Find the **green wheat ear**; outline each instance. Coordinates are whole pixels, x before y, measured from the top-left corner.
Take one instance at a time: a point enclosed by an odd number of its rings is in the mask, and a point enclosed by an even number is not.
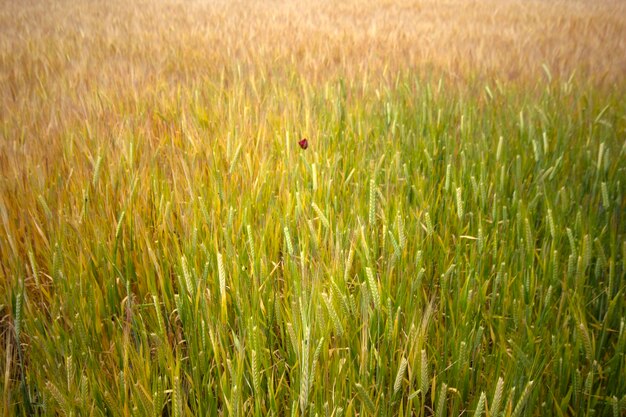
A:
[[[373,300],[376,308],[379,312],[382,311],[380,295],[378,289],[378,283],[371,268],[367,267],[366,272],[367,277],[368,287],[372,295]]]
[[[610,200],[608,188],[606,182],[602,182],[601,186],[602,203],[605,208],[610,208]]]
[[[399,244],[401,249],[405,249],[407,244],[407,237],[405,233],[404,220],[404,219],[399,211],[397,214],[397,218],[396,223],[397,221],[398,234]]]
[[[254,348],[251,352],[252,375],[254,391],[256,395],[261,395],[260,380],[260,376],[258,360],[257,356],[257,352]]]
[[[497,417],[499,416],[500,409],[502,402],[503,396],[504,380],[499,376],[496,386],[491,404],[490,415]]]
[[[369,214],[368,218],[370,226],[374,226],[376,219],[376,187],[374,179],[370,180],[369,193]]]
[[[190,272],[189,269],[186,257],[184,255],[181,257],[181,261],[183,272],[184,277],[187,289],[189,294],[192,299],[194,298],[195,288],[195,286]]]
[[[249,252],[250,264],[254,264],[256,257],[253,238],[251,226],[248,224],[246,227],[247,237],[247,241]]]
[[[218,252],[217,257],[218,269],[220,296],[221,311],[222,321],[225,322],[227,321],[226,290],[226,274],[223,262],[222,254]]]
[[[396,394],[400,391],[405,373],[407,368],[408,362],[404,357],[402,357],[396,376],[394,384],[394,394]]]
[[[447,393],[448,387],[446,383],[442,383],[440,389],[437,404],[435,411],[435,417],[444,417],[444,415],[446,408]]]
[[[420,363],[419,385],[422,393],[422,398],[425,399],[427,394],[429,390],[430,385],[428,365],[428,361],[426,351],[423,349],[421,350]]]
[[[611,402],[613,417],[619,417],[620,413],[620,402],[616,396],[614,396],[611,398]]]
[[[478,417],[482,416],[483,413],[486,400],[486,396],[484,392],[481,392],[479,400],[475,410],[474,417]]]
[[[434,229],[431,218],[429,212],[427,212],[424,214],[424,218],[427,234],[428,236],[432,235],[434,233]]]
[[[310,334],[310,328],[306,327],[304,331],[301,347],[301,368],[300,391],[299,400],[301,412],[303,415],[307,409],[311,375],[310,374],[309,364]]]
[[[531,393],[533,384],[533,381],[529,381],[524,390],[515,408],[511,417],[518,417],[520,416],[527,401]]]
[[[317,214],[322,223],[327,229],[330,228],[330,224],[327,218],[323,212],[315,202],[313,202],[312,205],[313,208]]]
[[[363,386],[359,383],[358,382],[355,386],[358,394],[362,402],[365,406],[370,415],[375,415],[376,411],[376,409],[375,405],[373,401]]]
[[[285,244],[286,244],[289,255],[293,256],[294,254],[294,249],[289,230],[287,226],[285,226],[284,229]]]
[[[22,314],[22,305],[24,294],[24,285],[22,279],[19,282],[19,288],[17,293],[15,297],[15,309],[14,324],[15,338],[18,344],[20,343],[21,330]]]
[[[456,190],[456,199],[457,215],[459,220],[462,220],[464,216],[464,203],[462,197],[462,191],[460,187],[459,186]]]
[[[65,415],[70,415],[72,409],[68,400],[61,392],[55,384],[49,381],[45,384],[47,389],[57,402],[61,408]]]
[[[334,307],[330,298],[327,294],[323,293],[322,296],[324,300],[329,315],[330,315],[335,331],[340,338],[343,335],[344,331],[338,314]]]

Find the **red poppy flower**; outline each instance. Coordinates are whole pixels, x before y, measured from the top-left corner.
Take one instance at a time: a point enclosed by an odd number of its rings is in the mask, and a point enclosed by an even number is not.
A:
[[[306,138],[304,138],[298,142],[299,146],[303,149],[307,149],[308,147],[308,142]]]

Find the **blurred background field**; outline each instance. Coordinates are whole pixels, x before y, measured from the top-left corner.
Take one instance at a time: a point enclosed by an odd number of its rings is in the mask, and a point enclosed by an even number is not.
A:
[[[624,224],[626,168],[626,3],[619,1],[291,1],[19,2],[0,1],[0,388],[2,415],[193,416],[197,415],[426,416],[622,416],[626,410],[626,228]],[[297,146],[306,136],[309,149]]]

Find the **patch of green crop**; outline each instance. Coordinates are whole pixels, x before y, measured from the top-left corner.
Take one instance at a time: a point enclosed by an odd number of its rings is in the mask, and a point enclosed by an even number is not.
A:
[[[9,176],[0,183],[0,289],[4,415],[196,416],[201,415],[438,416],[623,415],[626,405],[625,259],[626,103],[622,95],[571,83],[554,83],[533,91],[513,86],[456,85],[403,74],[391,83],[356,80],[310,84],[294,73],[279,80],[247,74],[223,81],[202,78],[176,90],[164,86],[134,102],[87,100],[84,121],[66,125],[49,139],[54,161],[39,153],[26,161],[26,177]],[[304,151],[296,142],[306,136],[310,146]]]

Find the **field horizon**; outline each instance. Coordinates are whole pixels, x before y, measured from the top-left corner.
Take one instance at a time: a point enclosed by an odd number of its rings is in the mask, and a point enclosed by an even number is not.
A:
[[[438,416],[623,416],[626,411],[626,6],[623,1],[418,0],[274,1],[13,1],[3,0],[0,10],[0,384],[1,416]]]

